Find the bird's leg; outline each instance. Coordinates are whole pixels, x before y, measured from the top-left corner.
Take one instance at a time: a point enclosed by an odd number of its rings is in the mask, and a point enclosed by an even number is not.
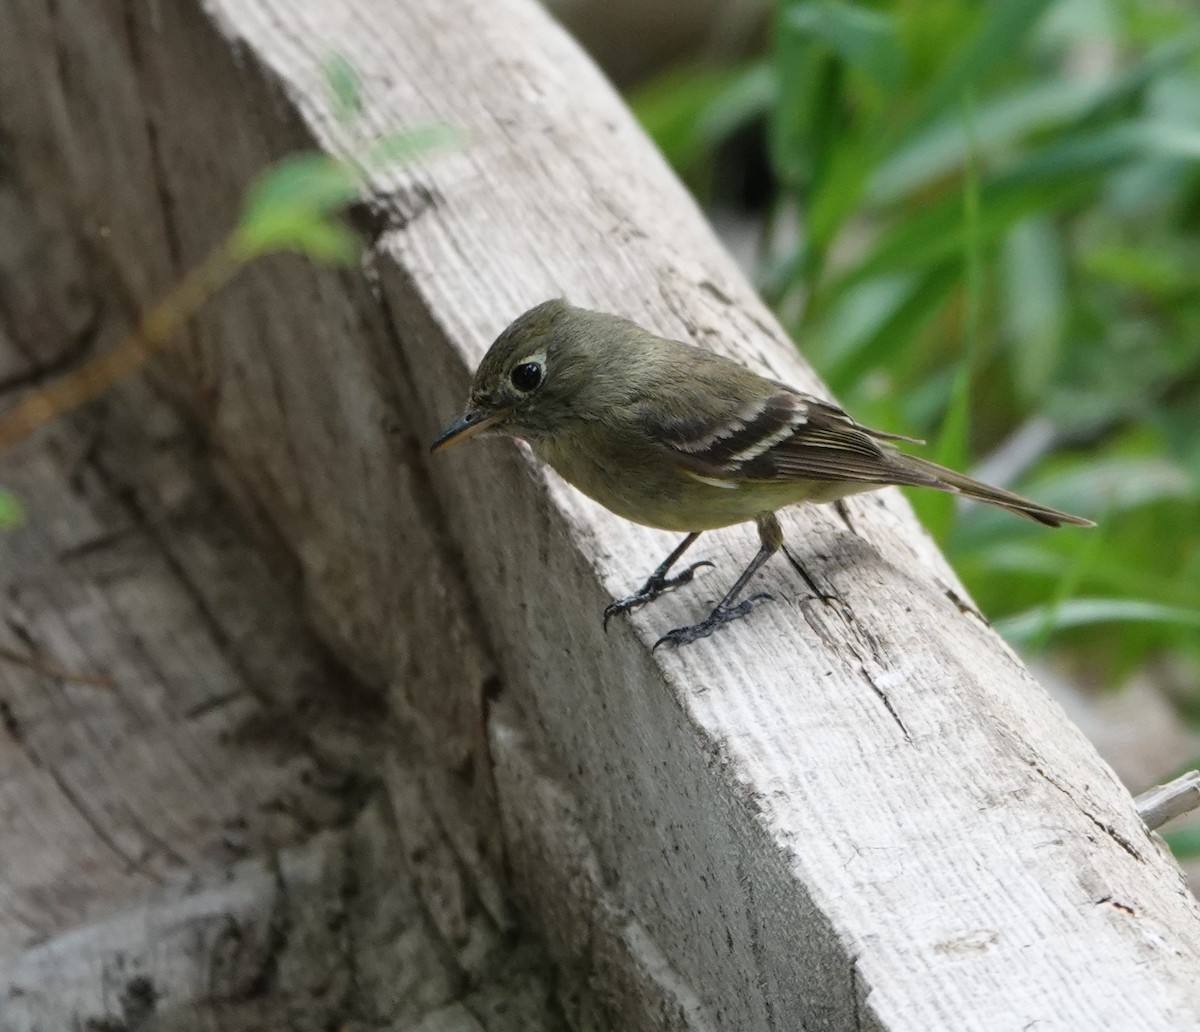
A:
[[[760,567],[782,546],[783,539],[781,527],[773,513],[767,513],[756,518],[761,544],[758,552],[730,589],[706,619],[695,625],[672,630],[657,641],[654,648],[667,644],[678,647],[710,635],[720,626],[745,616],[761,601],[774,599],[769,593],[757,593],[737,603],[737,598]]]
[[[611,602],[604,611],[603,618],[605,630],[611,617],[634,609],[653,601],[666,592],[691,581],[697,569],[706,566],[713,566],[712,561],[704,560],[695,563],[673,577],[667,576],[670,569],[699,536],[700,532],[693,532],[688,535],[653,572],[642,587],[627,597]]]

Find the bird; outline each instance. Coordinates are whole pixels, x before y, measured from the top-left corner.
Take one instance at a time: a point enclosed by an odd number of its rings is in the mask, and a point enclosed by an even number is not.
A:
[[[536,454],[568,482],[616,514],[635,523],[686,535],[639,589],[605,608],[603,624],[691,581],[698,569],[713,564],[704,559],[672,575],[671,571],[703,531],[754,521],[761,547],[709,615],[698,623],[669,631],[654,644],[679,647],[711,635],[717,628],[746,616],[768,593],[741,596],[755,574],[785,543],[776,512],[797,503],[825,503],[891,485],[925,487],[985,502],[1047,526],[1093,526],[1093,521],[1038,503],[898,449],[898,442],[923,442],[861,425],[837,405],[753,371],[735,361],[691,344],[657,335],[624,317],[578,307],[555,297],[520,315],[495,339],[474,374],[465,408],[432,443],[434,453],[473,437],[502,434],[526,440]]]

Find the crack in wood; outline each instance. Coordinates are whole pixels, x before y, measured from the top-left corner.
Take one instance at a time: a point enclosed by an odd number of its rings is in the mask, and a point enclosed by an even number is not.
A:
[[[861,536],[858,530],[853,523],[848,506],[845,499],[838,499],[833,504],[833,508],[849,531],[857,536]]]
[[[816,600],[826,603],[839,598],[836,592],[832,589],[825,590],[821,589],[805,567],[788,548],[785,544],[782,549],[788,561],[809,588]],[[825,631],[809,623],[824,640],[832,644],[825,636]]]
[[[24,745],[23,732],[20,723],[7,699],[0,699],[0,723],[13,741],[20,745]],[[34,766],[39,766],[35,756],[29,755]]]
[[[912,744],[912,738],[906,726],[898,713],[887,692],[880,688],[865,667],[860,667],[860,673],[876,695],[882,702],[885,708],[900,729],[906,742]]]
[[[390,233],[404,231],[416,220],[444,203],[444,198],[436,188],[420,183],[412,183],[386,190],[372,190],[370,195],[348,207],[346,217],[351,226],[363,236],[371,249],[376,248],[384,237]]]
[[[788,560],[813,593],[812,598],[800,600],[800,608],[807,624],[832,651],[840,654],[847,649],[858,663],[858,673],[885,707],[889,715],[901,731],[905,742],[912,744],[912,737],[889,695],[877,682],[867,668],[868,664],[887,670],[888,665],[883,649],[878,640],[858,620],[842,596],[831,590],[823,590],[801,562],[785,547],[784,552]],[[835,614],[841,627],[846,633],[838,636],[827,624],[824,615],[831,612]],[[819,610],[808,604],[815,600],[822,604]]]
[[[855,1032],[861,1032],[863,1026],[859,993],[859,974],[858,969],[860,954],[855,953],[850,958],[850,992],[853,1009],[852,1013]]]
[[[412,495],[421,509],[420,516],[425,526],[440,529],[439,533],[432,535],[442,563],[463,587],[463,602],[467,609],[466,625],[480,629],[480,646],[488,666],[497,672],[496,651],[488,635],[487,626],[472,588],[466,562],[461,550],[448,534],[449,524],[442,509],[426,463],[425,449],[420,447],[411,432],[405,432],[398,424],[390,438],[402,451],[405,464],[415,483]],[[482,726],[478,738],[487,768],[490,794],[495,792],[494,764],[488,732],[491,703],[503,693],[503,682],[498,673],[494,672],[477,688]],[[381,291],[378,300],[382,325],[402,375],[408,383],[414,383],[391,300]],[[507,866],[507,858],[502,858],[502,863]]]
[[[47,773],[61,794],[102,844],[123,863],[127,872],[139,875],[158,885],[165,884],[164,878],[145,867],[139,860],[121,847],[107,830],[102,822],[87,806],[79,795],[60,772],[53,766],[40,763],[35,758],[34,750],[22,740],[20,744],[23,749],[37,765]]]
[[[960,613],[974,617],[987,627],[991,626],[990,622],[980,610],[969,601],[961,596],[953,589],[949,587],[943,587],[944,595],[956,608]]]
[[[138,532],[138,527],[127,526],[105,531],[80,543],[58,550],[55,555],[57,562],[65,566],[117,548]],[[80,473],[75,473],[76,486],[80,486]]]
[[[267,939],[264,953],[258,969],[247,985],[243,999],[254,999],[268,996],[278,982],[281,958],[288,948],[294,922],[291,911],[290,888],[284,875],[279,854],[273,851],[268,856],[275,892],[272,901],[267,927]]]
[[[1116,899],[1111,895],[1105,895],[1094,901],[1093,905],[1098,906],[1107,904],[1111,906],[1115,909],[1130,916],[1137,916],[1135,908]]]
[[[177,276],[183,272],[182,250],[175,202],[169,189],[159,130],[153,119],[150,106],[144,102],[139,105],[150,159],[154,189],[160,211],[165,243],[172,271]],[[143,51],[134,0],[125,0],[122,12],[132,71],[144,95],[149,95]]]
[[[8,313],[2,313],[10,327],[8,337],[29,363],[30,368],[0,379],[0,397],[24,391],[37,386],[46,379],[69,373],[77,367],[84,364],[91,355],[99,338],[104,321],[102,310],[98,305],[85,325],[70,338],[69,346],[60,354],[48,360],[39,360],[23,345],[20,334],[13,331]]]
[[[734,301],[729,295],[710,279],[705,278],[699,281],[697,285],[700,289],[711,296],[719,302],[727,306],[733,305]]]
[[[1076,798],[1074,794],[1044,770],[1036,760],[1027,758],[1027,763],[1044,780],[1071,801],[1075,808],[1100,831],[1111,839],[1132,857],[1141,863],[1145,863],[1146,859],[1133,843],[1114,827],[1096,817]]]

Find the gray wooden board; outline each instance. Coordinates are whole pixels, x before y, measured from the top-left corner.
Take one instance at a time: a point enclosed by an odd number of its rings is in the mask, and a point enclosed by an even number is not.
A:
[[[144,383],[133,381],[86,415],[62,423],[0,458],[0,483],[23,499],[29,519],[0,540],[0,1031],[55,1032],[65,1029],[156,1032],[325,1029],[388,1030],[462,1011],[487,1032],[559,1032],[563,1027],[549,967],[529,936],[515,936],[499,890],[477,850],[460,866],[436,812],[454,805],[454,789],[423,768],[409,720],[386,706],[387,692],[357,680],[312,637],[290,567],[266,537],[255,541],[213,482],[194,437]],[[29,302],[0,308],[0,357],[15,374],[0,391],[0,404],[35,378],[39,363],[74,351],[76,328],[23,317],[30,312],[64,310],[94,289],[71,233],[41,219],[22,191],[0,172],[0,200],[13,217],[0,244],[0,294]],[[381,798],[384,760],[391,771],[405,767],[409,793]],[[454,910],[424,886],[456,884]],[[121,328],[92,312],[102,336]],[[459,938],[448,914],[458,914],[468,935]]]
[[[0,481],[23,497],[32,517],[23,528],[0,537],[0,578],[5,598],[0,676],[0,1031],[45,1032],[75,1027],[159,1030],[391,1029],[458,1007],[491,1032],[561,1029],[545,960],[526,940],[512,938],[503,904],[480,905],[434,817],[436,781],[422,791],[415,766],[404,781],[414,789],[383,804],[377,787],[384,756],[414,758],[396,724],[313,642],[285,585],[241,534],[236,517],[198,472],[188,436],[144,391],[128,390],[142,428],[126,417],[59,427],[0,461]],[[430,883],[458,885],[456,897],[468,934],[458,936],[443,917],[448,904],[421,891]],[[82,683],[13,661],[11,654],[31,655],[80,675],[107,675],[112,686]]]
[[[130,4],[121,20],[61,2],[54,36],[73,58],[66,86],[33,61],[0,79],[26,147],[72,174],[45,178],[41,191],[63,209],[108,212],[97,246],[139,306],[215,243],[257,165],[308,139],[343,154],[371,135],[439,120],[467,129],[468,145],[372,180],[370,252],[361,272],[313,270],[290,258],[265,263],[222,295],[159,378],[209,432],[227,482],[296,555],[312,621],[347,664],[385,695],[447,771],[440,819],[473,886],[486,866],[504,860],[527,918],[553,946],[567,982],[616,1001],[627,1027],[973,1029],[1175,1029],[1200,1027],[1200,919],[1175,867],[1144,830],[1127,792],[988,626],[894,491],[784,516],[789,543],[820,598],[785,563],[771,565],[760,584],[778,599],[748,620],[680,653],[649,651],[658,634],[703,612],[755,546],[745,527],[707,535],[701,546],[719,570],[602,634],[598,616],[606,600],[638,583],[672,543],[668,536],[626,525],[577,495],[510,442],[471,446],[430,464],[421,446],[462,402],[471,370],[494,335],[523,308],[558,293],[719,350],[806,388],[821,389],[619,101],[566,36],[530,0],[252,0]],[[365,113],[355,127],[334,119],[321,63],[336,51],[362,76]],[[18,39],[48,20],[44,0],[18,0]],[[33,81],[50,114],[29,122]]]

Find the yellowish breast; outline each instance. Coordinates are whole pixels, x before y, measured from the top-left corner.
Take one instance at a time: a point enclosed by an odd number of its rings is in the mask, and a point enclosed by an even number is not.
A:
[[[829,485],[803,481],[773,482],[713,482],[687,472],[660,450],[628,444],[620,448],[589,447],[592,443],[584,437],[567,442],[560,438],[535,442],[535,452],[573,486],[615,513],[634,522],[661,529],[684,532],[707,530],[753,520],[757,515],[808,500],[828,500]]]

